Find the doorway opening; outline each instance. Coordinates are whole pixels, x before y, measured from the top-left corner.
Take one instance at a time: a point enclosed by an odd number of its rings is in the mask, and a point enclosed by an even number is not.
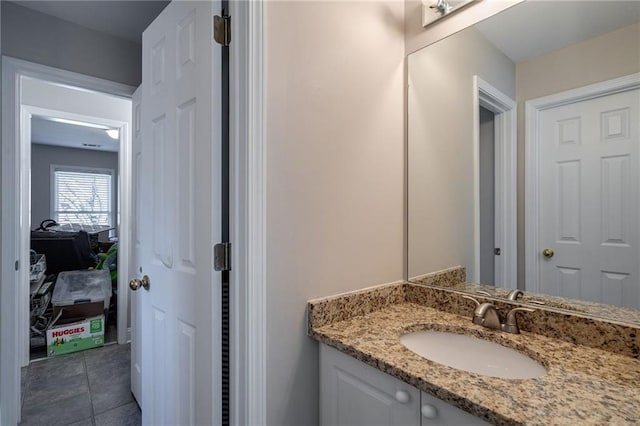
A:
[[[472,280],[476,282],[489,283],[502,287],[515,289],[517,285],[517,217],[517,201],[516,118],[516,102],[478,76],[474,76],[473,83],[474,91],[474,175],[474,260]]]
[[[119,307],[117,301],[119,272],[117,260],[119,233],[116,215],[118,208],[118,154],[120,142],[119,130],[93,121],[75,121],[62,118],[62,111],[52,111],[45,115],[31,115],[30,124],[31,154],[30,199],[30,246],[29,341],[31,361],[44,358],[65,349],[62,343],[58,349],[48,347],[53,338],[47,335],[47,331],[77,318],[79,314],[71,304],[79,300],[90,300],[94,313],[82,312],[81,316],[103,315],[102,330],[104,343],[117,342],[117,320]]]
[[[480,236],[480,283],[495,283],[495,256],[500,255],[500,247],[496,245],[495,232],[495,115],[492,111],[480,106],[479,117],[479,168]]]
[[[19,233],[20,331],[28,330],[27,337],[21,336],[22,366],[27,363],[27,348],[41,349],[40,355],[51,356],[65,350],[49,346],[43,327],[50,330],[59,324],[96,316],[104,315],[103,332],[109,323],[121,330],[111,340],[125,343],[128,339],[128,294],[123,282],[117,276],[128,276],[129,222],[120,220],[123,209],[129,210],[130,189],[123,182],[129,180],[130,171],[126,164],[131,124],[131,100],[33,78],[24,78],[19,99],[19,120],[21,124],[18,134],[21,155],[19,205],[21,226]],[[32,257],[36,267],[32,278]]]
[[[62,404],[63,384],[72,395],[83,389],[101,390],[76,414],[94,416],[96,409],[107,409],[109,404],[119,403],[117,399],[104,399],[104,392],[113,392],[115,382],[124,392],[117,393],[131,399],[129,367],[129,307],[126,283],[129,256],[131,100],[129,87],[9,58],[3,58],[3,153],[3,188],[13,188],[3,192],[3,206],[14,206],[3,210],[3,282],[11,278],[20,285],[2,287],[2,309],[11,320],[13,331],[3,326],[2,333],[12,345],[3,345],[2,372],[14,371],[2,385],[9,387],[11,379],[22,392],[11,392],[13,401],[4,406],[26,413],[26,420],[36,421],[50,403]],[[107,375],[94,375],[102,363],[97,353],[115,351],[125,369],[114,369]],[[79,331],[85,322],[90,325],[87,340],[71,342],[59,327],[70,327]],[[86,290],[99,274],[102,296]],[[104,337],[115,344],[114,349],[101,348],[79,351],[104,345]],[[56,410],[65,414],[75,413],[70,406],[60,410]],[[15,268],[6,268],[11,259],[16,259]],[[109,151],[96,149],[109,144]],[[48,386],[57,383],[55,392]],[[61,336],[52,336],[56,329]],[[94,354],[85,360],[85,353]]]

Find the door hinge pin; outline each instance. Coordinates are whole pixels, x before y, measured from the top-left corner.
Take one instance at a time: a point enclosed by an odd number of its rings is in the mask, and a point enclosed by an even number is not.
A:
[[[216,15],[214,18],[214,40],[219,44],[224,47],[229,46],[231,41],[231,16],[227,15],[221,16]]]
[[[231,271],[231,242],[226,242],[224,243],[219,243],[214,246],[214,271]]]

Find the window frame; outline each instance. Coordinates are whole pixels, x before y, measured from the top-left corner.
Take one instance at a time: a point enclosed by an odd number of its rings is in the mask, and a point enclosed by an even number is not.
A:
[[[110,192],[110,211],[108,212],[109,224],[110,227],[115,227],[115,215],[117,208],[116,204],[115,181],[116,179],[115,170],[110,168],[105,168],[82,166],[73,166],[57,164],[51,164],[50,169],[50,217],[57,222],[56,205],[56,191],[55,174],[57,171],[66,172],[87,173],[105,175],[110,175],[111,179]]]

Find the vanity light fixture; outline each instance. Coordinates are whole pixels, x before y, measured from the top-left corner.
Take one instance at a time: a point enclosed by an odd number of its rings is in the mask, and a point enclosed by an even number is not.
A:
[[[448,15],[461,9],[463,7],[477,0],[422,0],[422,25],[425,27]]]

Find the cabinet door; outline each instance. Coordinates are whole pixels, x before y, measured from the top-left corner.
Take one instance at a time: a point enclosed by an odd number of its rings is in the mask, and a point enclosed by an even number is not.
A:
[[[391,426],[420,426],[420,392],[415,388],[332,348],[320,344],[320,425],[329,426]]]
[[[422,417],[421,426],[461,426],[490,425],[481,419],[470,414],[428,394],[421,392],[421,411]]]

